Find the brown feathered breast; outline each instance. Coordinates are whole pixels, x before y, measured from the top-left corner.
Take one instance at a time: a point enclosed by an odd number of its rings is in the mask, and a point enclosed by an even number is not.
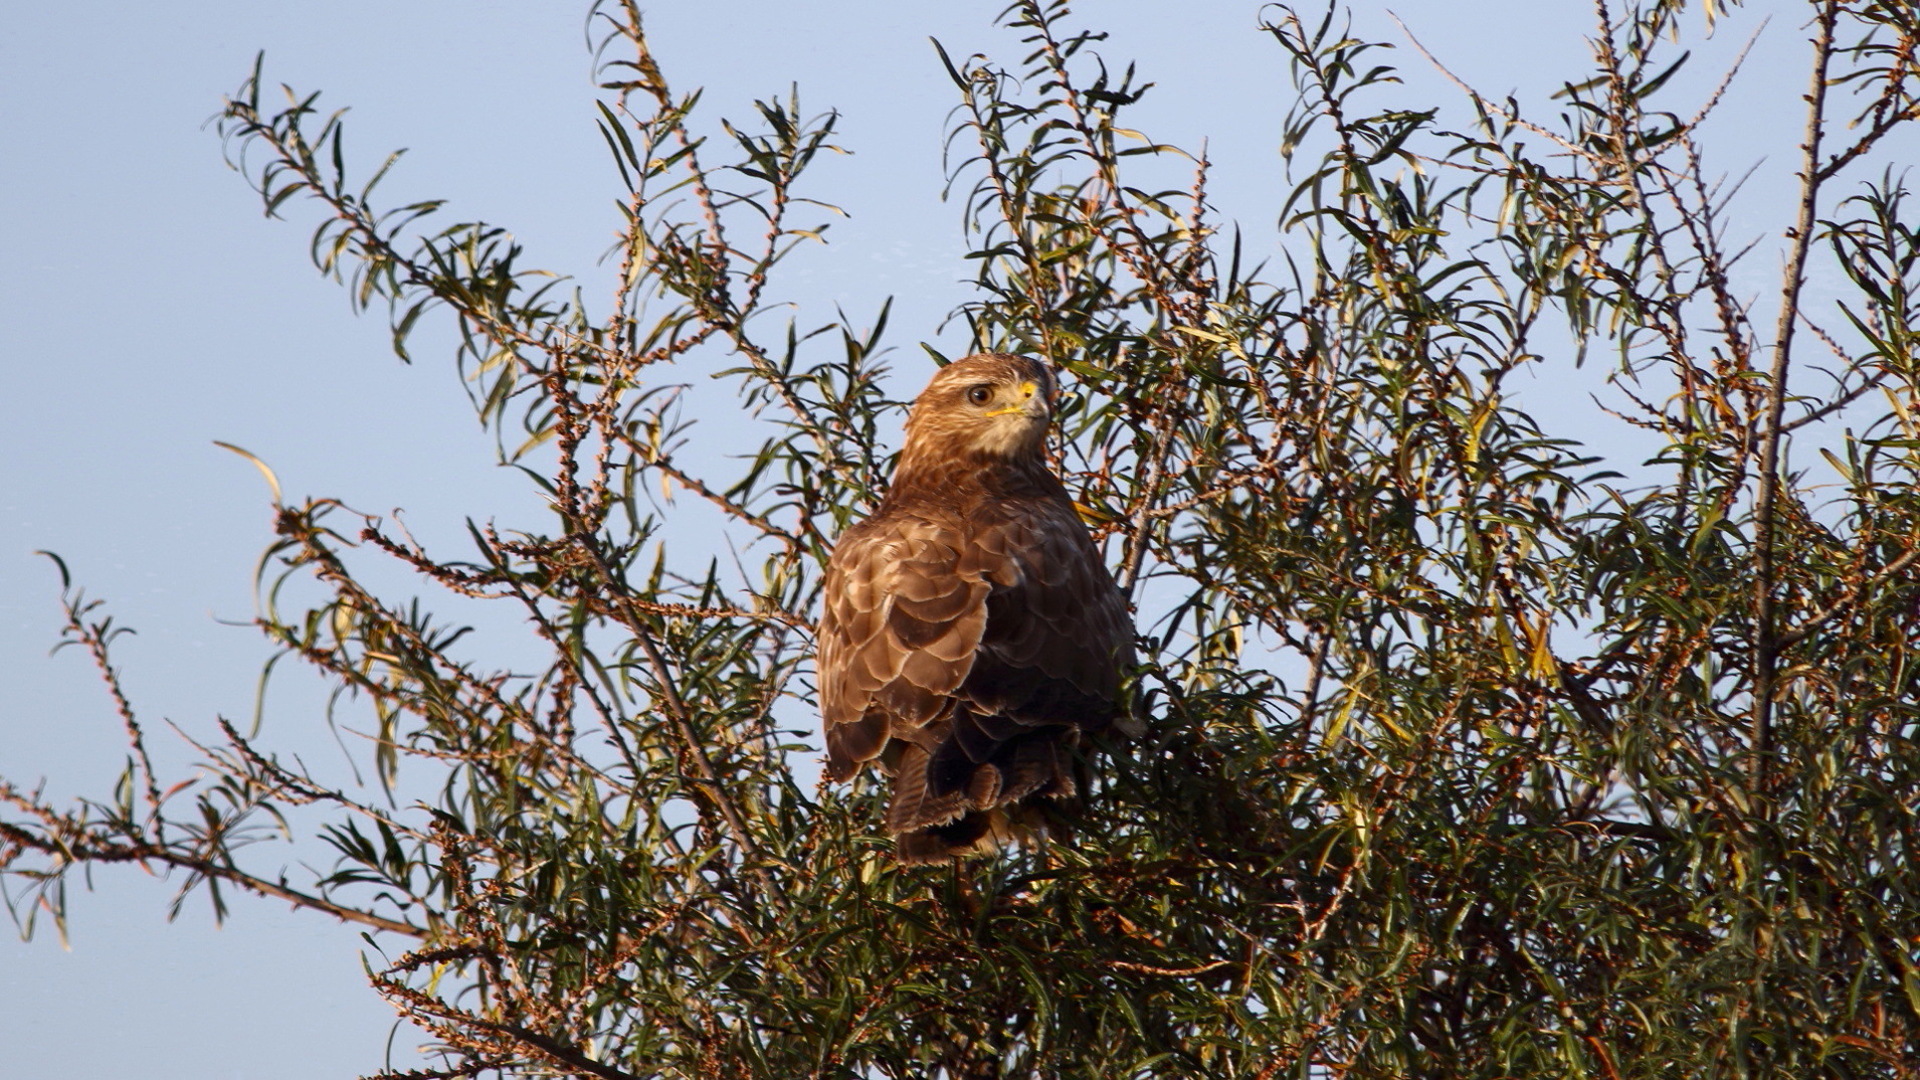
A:
[[[1116,725],[1137,732],[1121,703],[1121,676],[1133,659],[1133,631],[1125,602],[1062,486],[1045,464],[1044,443],[1055,394],[1051,372],[1034,360],[1006,354],[980,354],[947,365],[915,402],[894,481],[875,515],[844,532],[829,561],[818,641],[818,670],[830,777],[846,781],[871,760],[894,779],[887,824],[905,862],[929,862],[988,848],[1021,823],[1032,800],[1074,795],[1072,752],[1082,734]]]

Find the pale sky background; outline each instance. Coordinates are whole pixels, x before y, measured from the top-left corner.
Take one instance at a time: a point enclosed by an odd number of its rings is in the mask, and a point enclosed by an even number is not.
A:
[[[343,293],[307,263],[312,208],[296,204],[269,222],[204,123],[265,49],[268,80],[324,92],[323,106],[351,106],[348,147],[364,170],[389,148],[412,148],[385,188],[390,200],[447,197],[446,222],[481,218],[508,227],[527,245],[527,263],[588,276],[613,234],[618,180],[595,128],[582,4],[424,1],[9,4],[0,25],[0,581],[0,774],[61,796],[106,796],[125,756],[119,725],[82,654],[46,655],[59,632],[58,577],[34,549],[58,550],[87,590],[138,632],[117,654],[163,768],[177,775],[191,758],[162,720],[204,736],[216,715],[247,719],[266,644],[247,626],[252,566],[271,537],[266,487],[249,464],[211,445],[215,438],[244,446],[274,465],[291,498],[331,494],[369,512],[401,508],[423,540],[455,542],[465,517],[511,519],[536,507],[516,475],[496,468],[444,353],[421,347],[411,368],[392,357],[380,317],[354,318]],[[204,1080],[347,1078],[380,1068],[394,1017],[362,978],[359,931],[245,896],[218,930],[200,896],[168,923],[170,885],[124,867],[95,874],[96,891],[73,890],[71,950],[48,929],[26,944],[0,934],[0,1080],[93,1076]],[[991,22],[1003,0],[919,4],[890,0],[667,0],[647,6],[659,59],[680,89],[708,86],[703,118],[752,118],[749,102],[798,84],[809,111],[839,108],[845,157],[821,163],[812,190],[851,212],[775,291],[824,322],[836,301],[863,319],[896,293],[892,340],[907,397],[928,373],[914,346],[968,293],[958,206],[941,202],[943,126],[957,96],[927,41],[1016,63],[1022,48]],[[1277,251],[1273,217],[1286,188],[1278,155],[1279,121],[1292,97],[1283,52],[1256,28],[1255,2],[1086,1],[1079,14],[1114,33],[1101,51],[1116,67],[1134,59],[1158,86],[1134,121],[1162,142],[1211,144],[1217,204],[1246,227],[1252,254]],[[1537,96],[1585,55],[1592,5],[1584,0],[1402,0],[1394,8],[1429,47],[1484,90]],[[1800,8],[1775,1],[1737,12],[1698,56],[1703,81],[1771,10],[1777,12],[1723,116],[1716,168],[1739,173],[1767,152],[1735,231],[1771,230],[1791,168],[1804,75]],[[274,748],[336,756],[308,682],[277,686],[266,728]],[[1400,49],[1409,106],[1461,102],[1413,51]],[[1405,43],[1379,3],[1355,8],[1358,33]],[[1764,254],[1748,266],[1754,288],[1771,281],[1777,264]],[[392,1040],[403,1064],[419,1036],[404,1028]]]

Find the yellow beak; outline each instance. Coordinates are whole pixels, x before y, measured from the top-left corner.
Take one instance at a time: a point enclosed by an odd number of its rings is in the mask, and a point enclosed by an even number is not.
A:
[[[985,415],[992,416],[1025,413],[1029,412],[1027,405],[1038,392],[1038,385],[1032,381],[1026,381],[1020,384],[1021,403],[991,411]]]

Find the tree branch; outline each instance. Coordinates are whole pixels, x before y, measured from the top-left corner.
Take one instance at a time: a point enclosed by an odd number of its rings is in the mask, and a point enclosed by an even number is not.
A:
[[[1749,744],[1749,777],[1756,794],[1767,786],[1779,655],[1783,646],[1775,632],[1776,538],[1780,492],[1780,456],[1794,333],[1797,326],[1806,265],[1817,221],[1818,199],[1824,177],[1819,161],[1829,69],[1839,3],[1828,0],[1817,14],[1813,74],[1807,96],[1808,116],[1802,161],[1800,202],[1783,284],[1774,358],[1768,378],[1766,413],[1762,421],[1756,513],[1753,652],[1753,707]]]

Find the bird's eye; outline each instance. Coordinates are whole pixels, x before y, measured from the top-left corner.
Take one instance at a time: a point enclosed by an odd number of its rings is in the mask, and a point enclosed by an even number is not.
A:
[[[967,392],[966,397],[969,402],[976,406],[984,406],[992,400],[993,394],[992,387],[987,384],[981,384],[971,387]]]

